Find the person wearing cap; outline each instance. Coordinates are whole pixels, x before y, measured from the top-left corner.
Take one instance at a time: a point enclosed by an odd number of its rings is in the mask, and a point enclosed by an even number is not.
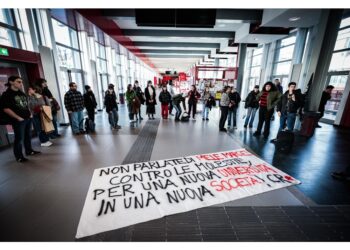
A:
[[[122,127],[118,125],[119,116],[118,115],[118,109],[117,98],[116,94],[114,90],[114,86],[113,84],[109,84],[108,87],[108,89],[105,94],[104,104],[106,108],[106,112],[108,113],[109,122],[112,130],[121,128]]]
[[[87,111],[89,120],[95,121],[95,110],[97,106],[97,104],[95,96],[90,86],[89,85],[85,85],[85,89],[86,91],[84,95],[84,104]]]
[[[255,85],[253,90],[249,93],[245,100],[245,109],[248,109],[247,114],[244,125],[244,128],[247,128],[249,122],[249,128],[252,128],[256,112],[259,107],[259,102],[258,102],[256,97],[259,93],[259,85]]]

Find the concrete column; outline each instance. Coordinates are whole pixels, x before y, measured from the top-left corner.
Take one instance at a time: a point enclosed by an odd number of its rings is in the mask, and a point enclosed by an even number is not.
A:
[[[239,44],[238,62],[237,65],[238,69],[237,76],[237,88],[236,88],[238,93],[242,94],[241,92],[242,88],[243,78],[244,68],[246,56],[247,48],[247,44]]]
[[[327,11],[328,13],[323,12],[321,18],[319,31],[317,32],[319,36],[324,35],[321,37],[317,37],[320,39],[315,39],[315,45],[312,47],[316,50],[312,54],[309,70],[308,69],[309,75],[314,74],[313,80],[309,90],[308,91],[308,95],[305,106],[306,110],[314,111],[318,111],[319,103],[321,98],[322,92],[326,84],[326,78],[335,44],[337,37],[339,27],[342,17],[343,9],[332,9]],[[309,81],[310,77],[308,77],[304,80]],[[320,48],[319,53],[317,53],[317,48]],[[326,26],[322,29],[322,25]]]

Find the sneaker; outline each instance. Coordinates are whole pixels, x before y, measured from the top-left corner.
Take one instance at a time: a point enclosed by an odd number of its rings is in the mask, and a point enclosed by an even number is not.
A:
[[[222,128],[221,130],[220,128],[220,132],[227,132],[227,129],[226,128]]]
[[[206,118],[207,121],[209,121],[209,118]]]
[[[138,118],[141,120],[143,120],[143,117]]]
[[[230,129],[231,127],[232,126],[228,125],[227,129]]]
[[[270,143],[276,143],[277,142],[277,138],[270,140]]]
[[[15,160],[20,163],[28,161],[28,159],[24,157],[21,157]]]
[[[52,142],[48,141],[44,143],[41,143],[41,146],[44,147],[48,147],[52,145]]]
[[[28,153],[25,154],[27,155],[34,155],[39,154],[42,152],[33,150]]]
[[[206,118],[202,118],[203,122],[205,119]]]
[[[350,181],[350,176],[349,176],[342,172],[334,172],[330,174],[332,175],[331,176],[336,179],[341,180]]]
[[[115,128],[117,129],[121,129],[121,126],[117,125],[116,126]]]
[[[192,118],[193,121],[197,120],[195,119],[197,118]]]
[[[76,133],[73,134],[75,135],[80,135],[80,132],[76,132]]]
[[[130,120],[130,124],[131,123],[135,122],[135,120]]]
[[[244,128],[247,128],[247,125],[244,125]]]

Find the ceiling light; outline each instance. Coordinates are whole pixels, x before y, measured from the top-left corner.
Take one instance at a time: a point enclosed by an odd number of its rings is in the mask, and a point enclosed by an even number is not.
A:
[[[258,38],[254,38],[254,41],[258,41]]]
[[[300,17],[292,17],[288,19],[288,20],[292,22],[297,21],[301,19]]]

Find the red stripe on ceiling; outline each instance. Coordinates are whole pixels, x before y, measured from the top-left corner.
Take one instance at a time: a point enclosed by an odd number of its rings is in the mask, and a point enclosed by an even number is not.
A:
[[[136,47],[131,39],[125,36],[120,28],[114,21],[104,17],[101,14],[101,10],[97,9],[75,9],[79,13],[99,28],[104,32],[126,48],[131,52],[135,54],[137,53],[139,58],[148,65],[159,73],[157,68],[153,64],[145,54],[141,53],[141,50],[137,47]]]

